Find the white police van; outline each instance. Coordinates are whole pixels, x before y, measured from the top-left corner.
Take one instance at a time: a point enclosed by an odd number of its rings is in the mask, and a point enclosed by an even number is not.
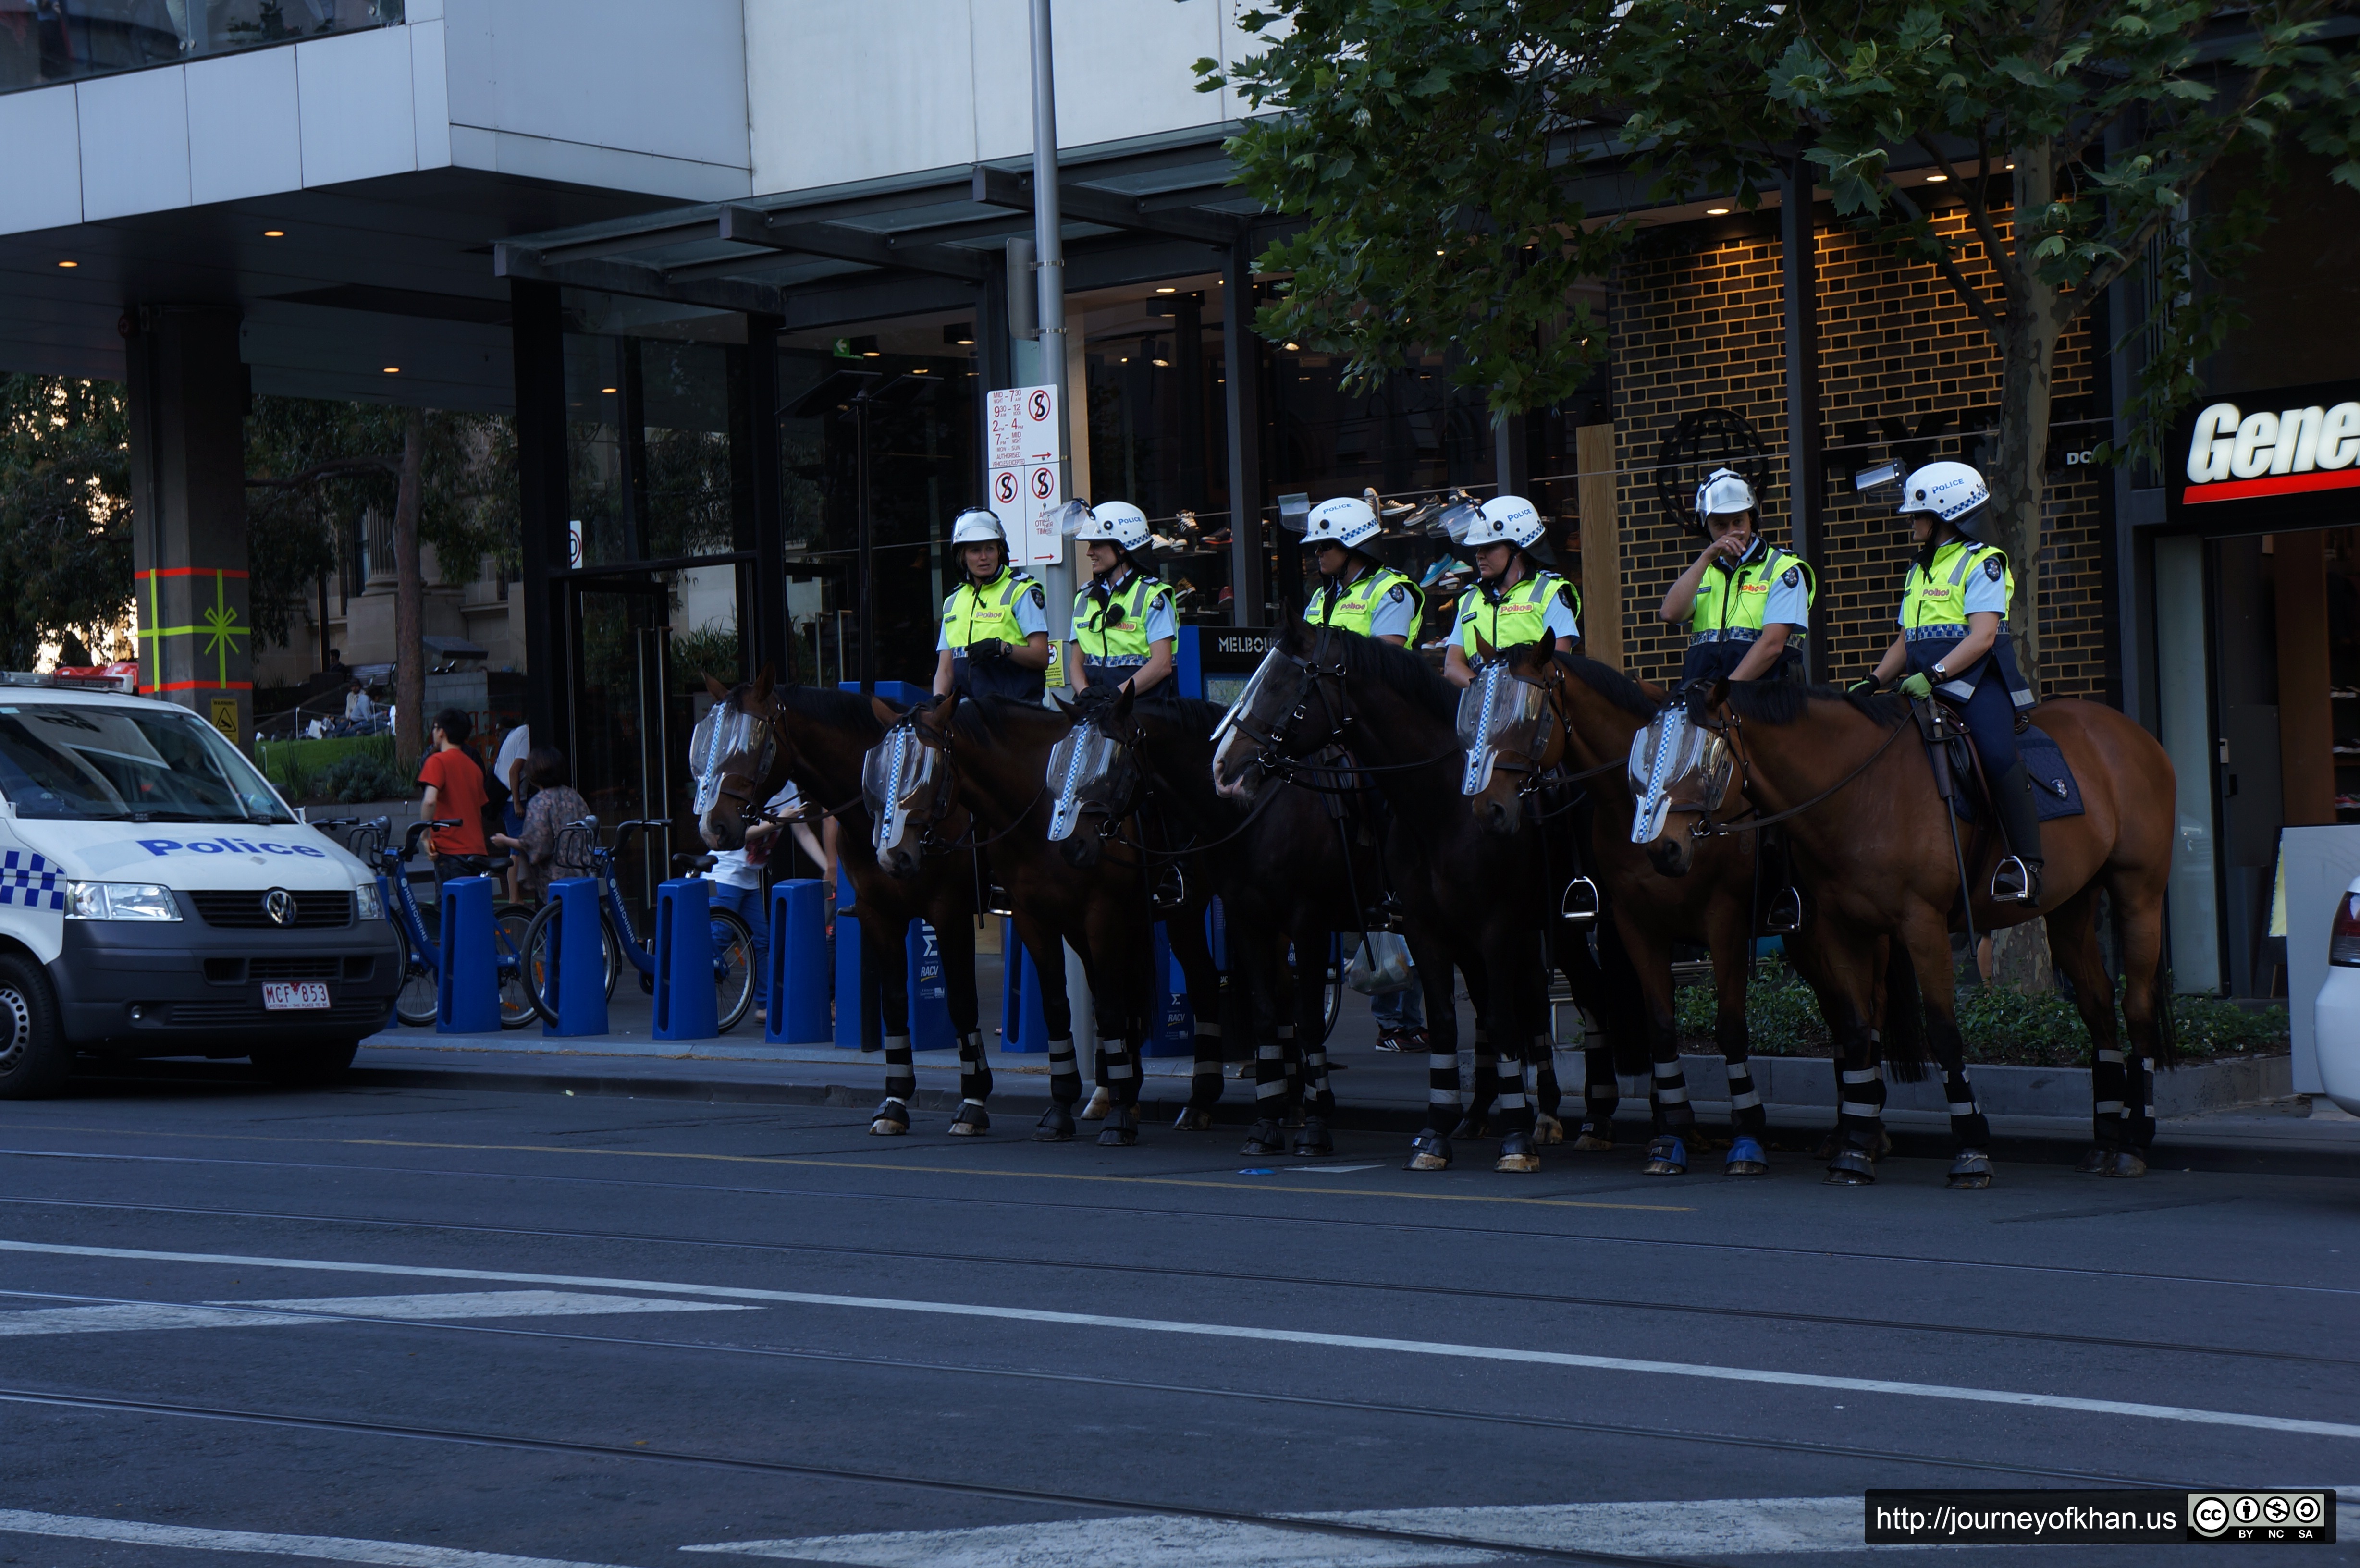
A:
[[[71,690],[17,674],[0,686],[0,1099],[41,1094],[60,1088],[76,1055],[247,1057],[272,1076],[294,1080],[328,1076],[348,1065],[358,1041],[383,1025],[403,976],[404,956],[369,871],[322,832],[304,824],[244,756],[187,708],[126,694]]]

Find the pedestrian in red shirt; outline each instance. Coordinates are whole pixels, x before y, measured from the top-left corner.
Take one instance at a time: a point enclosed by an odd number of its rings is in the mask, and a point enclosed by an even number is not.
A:
[[[436,863],[438,882],[453,876],[475,874],[479,868],[451,864],[456,856],[486,857],[488,852],[482,818],[488,799],[482,767],[464,746],[473,729],[468,716],[458,709],[446,709],[435,717],[432,732],[432,750],[421,764],[419,780],[425,788],[422,808],[426,821],[456,819],[457,826],[428,832],[423,844]]]

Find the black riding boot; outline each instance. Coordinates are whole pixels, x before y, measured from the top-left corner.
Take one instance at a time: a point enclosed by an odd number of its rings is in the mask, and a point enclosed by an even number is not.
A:
[[[2027,771],[2020,760],[2001,774],[1994,784],[1994,813],[2012,855],[2001,861],[1994,875],[1990,894],[1994,901],[2037,904],[2040,899],[2041,837],[2037,808]]]

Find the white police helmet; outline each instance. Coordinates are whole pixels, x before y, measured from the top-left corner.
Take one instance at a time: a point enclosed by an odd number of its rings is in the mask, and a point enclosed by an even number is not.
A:
[[[1382,528],[1371,507],[1361,498],[1347,496],[1324,501],[1310,510],[1304,539],[1306,544],[1332,541],[1349,550],[1361,549],[1379,535]]]
[[[1000,543],[1004,547],[1007,542],[1004,531],[997,517],[990,511],[979,508],[971,508],[961,513],[955,520],[951,541],[954,548],[974,543]]]
[[[1751,512],[1758,505],[1752,486],[1735,472],[1725,467],[1714,470],[1698,488],[1694,509],[1699,520],[1715,516]]]
[[[1458,541],[1461,549],[1470,550],[1498,543],[1508,543],[1547,565],[1553,562],[1546,539],[1546,521],[1532,503],[1521,496],[1502,495],[1484,503]]]
[[[1947,460],[1931,463],[1912,472],[1905,481],[1898,516],[1926,513],[1950,524],[1963,535],[1974,537],[1973,531],[1992,496],[1977,470],[1963,463]]]
[[[1109,501],[1092,507],[1086,517],[1077,520],[1071,536],[1079,541],[1106,540],[1130,555],[1144,553],[1150,542],[1151,532],[1146,516],[1138,506],[1123,501]]]

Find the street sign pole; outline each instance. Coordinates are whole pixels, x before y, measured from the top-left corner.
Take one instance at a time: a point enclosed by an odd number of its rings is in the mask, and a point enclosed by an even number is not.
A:
[[[1076,419],[1074,389],[1069,384],[1063,279],[1062,224],[1050,0],[1030,0],[1032,93],[1034,240],[1041,364],[1038,381],[1055,387],[1057,415],[1065,423],[1059,432],[1057,493],[1061,498],[1072,496],[1070,449]],[[1050,635],[1057,647],[1067,641],[1075,585],[1069,556],[1060,539],[1057,558],[1043,568]]]

